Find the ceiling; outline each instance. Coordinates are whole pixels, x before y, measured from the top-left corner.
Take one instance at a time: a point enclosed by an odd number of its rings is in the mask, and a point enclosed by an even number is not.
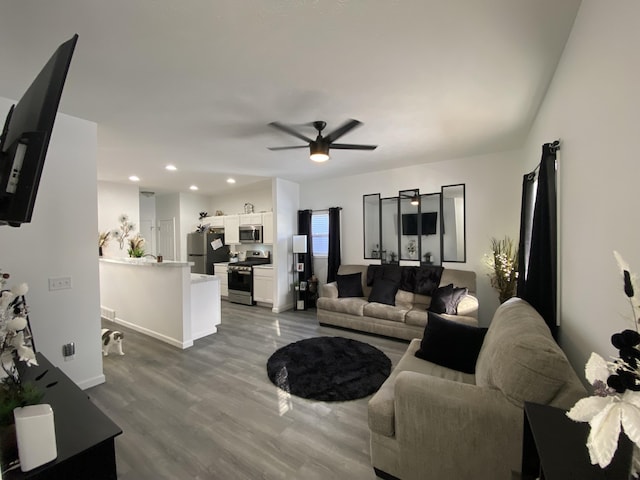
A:
[[[0,96],[18,99],[58,45],[76,33],[80,34],[59,111],[98,123],[98,180],[126,183],[129,175],[139,175],[141,190],[186,192],[195,183],[200,193],[218,194],[272,177],[301,182],[517,148],[522,144],[559,60],[581,1],[577,0],[184,0],[55,0],[0,0]],[[307,149],[272,152],[266,147],[303,144],[300,140],[267,126],[272,120],[295,125],[322,119],[328,123],[325,134],[352,117],[365,124],[341,138],[340,143],[379,144],[375,151],[334,150],[328,162],[320,164],[309,161]],[[306,136],[316,137],[312,127],[299,127]],[[179,169],[170,173],[163,168],[172,163]],[[225,182],[230,175],[238,180],[233,187]]]

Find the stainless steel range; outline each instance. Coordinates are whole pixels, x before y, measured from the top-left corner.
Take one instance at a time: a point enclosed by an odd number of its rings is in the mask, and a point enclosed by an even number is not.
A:
[[[253,265],[272,263],[268,252],[256,250],[246,252],[246,260],[241,262],[231,263],[228,266],[228,298],[230,302],[238,303],[246,305],[254,305],[253,296]]]

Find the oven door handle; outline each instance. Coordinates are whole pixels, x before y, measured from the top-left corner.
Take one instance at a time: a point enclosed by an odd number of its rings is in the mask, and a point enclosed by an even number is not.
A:
[[[251,275],[251,272],[249,271],[237,271],[233,273],[235,273],[241,275]]]

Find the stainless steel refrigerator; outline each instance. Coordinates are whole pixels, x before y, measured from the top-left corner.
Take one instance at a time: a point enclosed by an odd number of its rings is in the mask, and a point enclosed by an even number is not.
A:
[[[195,263],[191,268],[191,273],[197,273],[213,275],[214,273],[213,263],[225,262],[229,262],[229,247],[224,244],[224,228],[206,233],[200,232],[189,233],[187,236],[187,261]],[[217,240],[221,240],[222,246],[216,249],[213,248],[212,243]]]

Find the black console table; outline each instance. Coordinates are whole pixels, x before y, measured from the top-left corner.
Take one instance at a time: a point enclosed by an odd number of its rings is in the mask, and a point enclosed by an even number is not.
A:
[[[533,480],[539,478],[543,480],[614,480],[628,480],[633,445],[628,438],[621,436],[616,453],[610,465],[604,469],[591,464],[586,444],[590,428],[589,424],[574,422],[566,416],[566,411],[558,408],[530,403],[525,403],[523,442],[522,480]]]
[[[122,433],[122,430],[92,403],[88,396],[59,369],[53,366],[42,354],[38,353],[37,358],[39,365],[21,369],[21,378],[25,381],[34,381],[45,393],[41,403],[50,404],[54,413],[57,449],[58,456],[55,460],[28,472],[23,472],[18,468],[1,473],[4,480],[20,479],[111,480],[117,480],[114,438]]]

